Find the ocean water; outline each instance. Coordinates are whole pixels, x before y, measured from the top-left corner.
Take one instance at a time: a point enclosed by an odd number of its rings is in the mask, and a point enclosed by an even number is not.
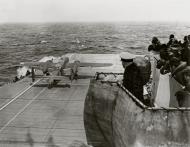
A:
[[[141,23],[129,22],[127,23],[61,23],[27,24],[0,24],[0,84],[5,83],[11,81],[16,74],[16,69],[10,66],[18,64],[21,62],[32,61],[36,61],[40,59],[45,56],[60,56],[67,53],[119,53],[123,51],[127,51],[132,53],[143,54],[148,53],[147,48],[150,43],[153,36],[157,36],[162,43],[167,43],[169,34],[175,34],[179,40],[183,40],[184,35],[190,34],[190,24],[184,23],[160,23],[156,22],[152,23],[145,22]]]

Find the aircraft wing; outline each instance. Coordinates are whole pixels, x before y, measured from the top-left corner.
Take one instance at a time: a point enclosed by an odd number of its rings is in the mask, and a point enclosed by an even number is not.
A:
[[[16,68],[22,67],[26,66],[30,68],[33,67],[37,66],[37,63],[33,62],[21,62],[20,64],[12,65],[4,68],[2,69]]]
[[[42,78],[47,79],[51,78],[55,80],[60,80],[58,81],[63,80],[68,80],[69,77],[70,79],[70,74],[67,74],[63,76],[51,76],[53,75],[48,76],[40,75],[35,75],[35,78]],[[95,77],[91,75],[78,75],[78,77],[77,75],[78,79],[85,79]]]
[[[41,62],[21,62],[20,65],[22,66],[26,66],[31,67],[36,66],[41,64]]]
[[[52,70],[50,69],[57,70],[58,67],[57,64],[50,62],[52,61],[47,62],[49,61],[45,62],[26,62],[20,63],[19,67],[20,66],[21,67],[26,66],[30,68],[38,69],[39,70],[44,70],[48,69]]]
[[[70,88],[70,85],[66,83],[65,84],[61,84],[53,85],[53,87],[58,88],[66,88],[66,87]],[[42,84],[37,84],[32,87],[48,87],[50,85],[47,83],[40,83]]]
[[[92,63],[84,62],[80,62],[80,67],[106,67],[114,65],[111,63]],[[72,67],[74,64],[75,63],[70,63],[66,66],[68,67]]]
[[[13,65],[6,67],[4,67],[0,68],[0,70],[3,70],[16,68],[23,67],[19,64],[15,65]]]
[[[56,79],[60,79],[61,80],[65,78],[66,80],[67,76],[64,75],[64,76],[54,76],[54,75],[44,76],[44,75],[35,75],[35,78],[43,78],[43,79],[49,79],[49,78],[52,78],[56,80]],[[29,77],[31,77],[30,75]],[[66,78],[65,78],[66,77]]]
[[[40,62],[24,62],[19,65],[15,65],[15,67],[21,67],[26,66],[30,68],[32,68],[32,67],[36,69],[43,70],[43,69],[47,69],[47,68],[51,70],[51,69],[56,70],[62,65],[54,63]],[[111,63],[92,63],[84,62],[80,62],[80,67],[106,67],[114,65]],[[66,68],[70,68],[74,66],[75,63],[68,63],[66,67]]]

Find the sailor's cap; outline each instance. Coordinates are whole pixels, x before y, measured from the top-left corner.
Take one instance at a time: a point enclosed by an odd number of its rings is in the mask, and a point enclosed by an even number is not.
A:
[[[136,56],[136,55],[126,52],[121,52],[120,55],[121,61],[128,62],[132,62],[133,60]]]

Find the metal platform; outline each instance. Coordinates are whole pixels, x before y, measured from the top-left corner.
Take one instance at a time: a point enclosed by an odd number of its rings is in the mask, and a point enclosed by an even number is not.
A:
[[[31,79],[25,78],[16,83],[7,85],[0,87],[0,146],[7,147],[20,147],[31,146],[35,147],[40,146],[40,147],[47,146],[55,146],[66,147],[75,140],[81,141],[86,143],[86,137],[84,127],[83,117],[84,101],[88,90],[90,79],[80,79],[73,81],[70,88],[61,86],[50,89],[42,85],[47,82],[41,79],[36,79],[35,83],[31,84]],[[85,67],[79,70],[79,74],[85,74],[93,76],[96,72],[123,72],[121,64],[119,55],[109,54],[66,54],[70,59],[70,61],[79,60],[82,62],[105,63],[113,63],[113,66],[109,67],[101,67],[95,68],[89,67]],[[69,80],[64,82],[69,82]]]

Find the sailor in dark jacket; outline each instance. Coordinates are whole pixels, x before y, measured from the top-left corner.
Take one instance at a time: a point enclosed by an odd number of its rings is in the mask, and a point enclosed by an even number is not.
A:
[[[152,43],[150,46],[149,44],[148,51],[152,51],[159,52],[160,50],[161,44],[157,37],[153,37],[152,39]]]
[[[174,47],[179,46],[179,42],[178,41],[172,33],[169,37],[169,40],[167,44],[168,47]]]
[[[151,65],[149,60],[145,59],[145,57],[137,57],[133,59],[133,62],[127,66],[125,68],[123,80],[123,84],[125,88],[129,90],[132,94],[142,102],[145,104],[145,102],[143,94],[143,86],[149,81],[150,77],[151,69]]]
[[[184,41],[181,46],[182,46],[181,55],[181,59],[182,61],[186,61],[187,62],[188,57],[188,53],[189,43],[188,36],[185,36],[184,39]]]
[[[143,86],[142,77],[140,71],[137,67],[138,66],[133,65],[135,64],[133,62],[132,64],[126,67],[125,70],[124,74],[123,83],[124,87],[127,89],[136,97],[137,97],[142,103],[144,99],[143,96]]]
[[[183,70],[181,76],[182,74],[182,80],[185,87],[184,89],[177,92],[176,93],[177,100],[179,105],[179,107],[190,107],[190,66],[188,66]]]

